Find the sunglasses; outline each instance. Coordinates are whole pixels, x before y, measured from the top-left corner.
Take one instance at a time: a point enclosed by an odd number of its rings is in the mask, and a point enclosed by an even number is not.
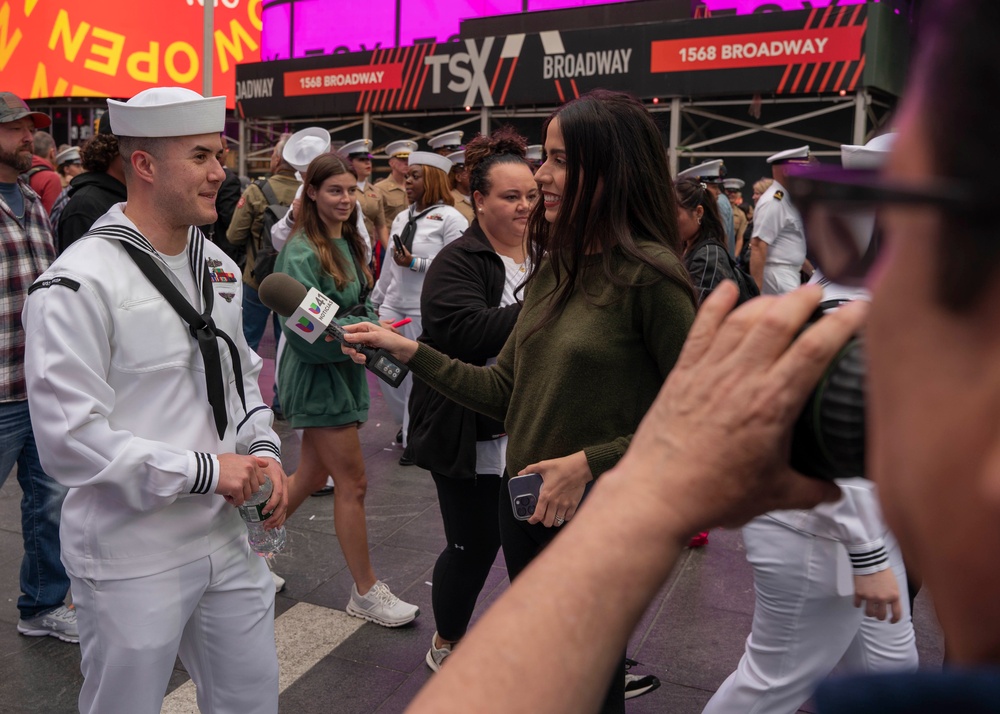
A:
[[[808,258],[832,281],[845,285],[861,286],[868,271],[876,260],[881,241],[877,210],[887,205],[934,207],[946,212],[968,216],[987,216],[991,210],[973,185],[952,179],[936,178],[933,183],[921,185],[888,180],[876,171],[812,165],[789,167],[785,183],[795,205],[802,217],[806,237]]]

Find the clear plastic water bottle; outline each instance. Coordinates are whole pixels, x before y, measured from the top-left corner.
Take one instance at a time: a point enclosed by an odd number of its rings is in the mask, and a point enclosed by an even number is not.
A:
[[[238,508],[240,514],[247,526],[249,546],[259,555],[266,558],[281,552],[286,542],[286,534],[284,526],[276,529],[264,530],[263,523],[270,511],[266,505],[273,489],[270,479],[266,479],[262,487]]]

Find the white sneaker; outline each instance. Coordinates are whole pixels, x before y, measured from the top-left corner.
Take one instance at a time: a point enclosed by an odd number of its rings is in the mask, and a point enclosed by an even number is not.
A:
[[[356,585],[352,585],[352,591],[346,611],[350,615],[364,619],[386,627],[398,627],[411,622],[419,615],[419,607],[402,601],[397,596],[393,595],[386,584],[379,580],[372,587],[364,596],[359,594]]]
[[[433,672],[438,672],[444,661],[452,652],[453,645],[445,642],[441,648],[436,647],[435,643],[438,637],[436,631],[432,637],[431,646],[425,657],[426,664]]]

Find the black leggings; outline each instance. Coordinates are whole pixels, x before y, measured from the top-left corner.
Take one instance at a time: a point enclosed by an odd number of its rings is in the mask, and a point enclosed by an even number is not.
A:
[[[494,562],[500,546],[500,534],[497,519],[497,506],[501,477],[493,475],[479,475],[471,479],[453,479],[432,472],[437,490],[447,543],[437,560],[433,573],[432,604],[437,631],[441,638],[448,641],[459,641],[466,632],[479,594]]]
[[[530,524],[526,521],[519,521],[514,516],[507,489],[509,478],[505,478],[502,485],[499,512],[500,529],[504,556],[510,578],[512,582],[558,533],[558,528],[548,528],[541,524]],[[624,714],[624,698],[625,652],[622,652],[622,661],[609,685],[608,692],[600,710],[601,714]],[[613,598],[613,592],[608,594]]]

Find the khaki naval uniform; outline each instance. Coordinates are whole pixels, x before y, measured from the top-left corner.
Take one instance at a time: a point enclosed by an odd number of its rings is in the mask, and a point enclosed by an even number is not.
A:
[[[374,187],[381,191],[385,220],[387,226],[391,226],[394,219],[398,214],[407,208],[408,204],[404,187],[391,176],[374,184]]]
[[[375,229],[378,226],[388,226],[384,210],[382,194],[378,187],[367,181],[363,190],[360,186],[356,197],[360,203],[366,229],[373,242],[378,239],[378,234]]]
[[[265,239],[269,245],[272,238],[262,236],[263,218],[268,205],[268,201],[259,187],[251,183],[241,197],[234,211],[232,220],[226,234],[227,240],[234,245],[247,245],[247,259],[243,274],[244,282],[256,290],[258,283],[253,276],[254,259]],[[281,205],[290,206],[301,183],[288,171],[278,171],[267,180]]]
[[[470,225],[475,218],[475,211],[470,198],[466,196],[456,189],[452,189],[451,193],[454,200],[454,206],[466,219]]]
[[[748,220],[745,213],[741,209],[739,206],[733,205],[733,220],[735,240],[738,242],[741,240],[749,240],[749,236],[744,235],[746,229],[748,225]]]

